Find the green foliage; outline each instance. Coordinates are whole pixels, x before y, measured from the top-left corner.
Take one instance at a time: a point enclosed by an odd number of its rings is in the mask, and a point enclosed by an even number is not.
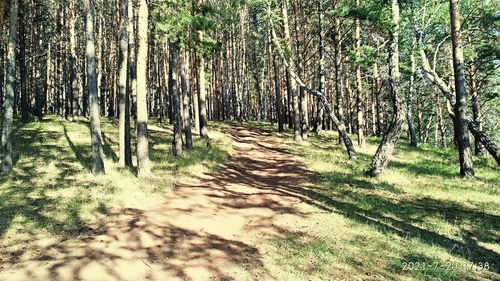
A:
[[[213,17],[215,10],[210,4],[197,4],[190,0],[169,0],[158,2],[153,11],[153,17],[157,32],[156,34],[158,39],[177,43],[182,48],[192,48],[202,53],[209,53],[219,45],[214,39],[209,36],[205,36],[201,40],[198,32],[205,32],[214,30],[218,27]]]
[[[355,65],[359,64],[362,68],[366,70],[373,66],[374,63],[379,59],[379,55],[374,47],[373,47],[369,45],[362,45],[360,49],[360,55],[358,58],[356,55],[356,51],[352,49],[349,53],[350,61],[352,61],[354,65]]]
[[[374,25],[380,31],[384,33],[391,30],[393,25],[390,5],[384,1],[361,1],[362,5],[358,8],[351,8],[346,15],[355,18],[357,17],[364,21],[367,21]]]

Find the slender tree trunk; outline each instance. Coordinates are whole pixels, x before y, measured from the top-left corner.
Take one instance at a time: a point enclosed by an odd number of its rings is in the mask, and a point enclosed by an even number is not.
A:
[[[97,59],[97,74],[98,96],[100,100],[100,110],[102,115],[105,115],[106,102],[105,97],[104,85],[106,81],[104,80],[103,75],[103,70],[104,66],[103,64],[104,50],[107,44],[103,44],[103,39],[106,37],[103,34],[105,27],[103,28],[104,23],[103,22],[102,13],[100,13],[100,9],[98,9],[94,11],[96,12],[95,18],[97,25],[97,47],[96,51]],[[95,1],[99,4],[101,4],[101,0],[90,0]]]
[[[345,78],[346,104],[346,121],[349,133],[352,134],[354,133],[353,127],[353,123],[354,117],[353,119],[352,104],[353,95],[352,90],[351,79],[350,79],[347,74]],[[349,73],[348,67],[346,67],[345,73]]]
[[[359,17],[356,17],[355,22],[355,40],[356,62],[356,77],[355,81],[356,87],[356,101],[357,123],[358,147],[364,147],[365,143],[365,139],[364,128],[365,124],[363,108],[364,108],[363,101],[363,94],[362,83],[360,59],[361,55],[361,26]],[[356,7],[359,8],[360,4],[360,0],[356,0]]]
[[[283,106],[282,99],[280,81],[280,76],[279,69],[276,56],[274,56],[273,61],[274,74],[275,98],[276,106],[275,104],[278,124],[278,132],[283,134],[284,130],[284,122],[282,106]]]
[[[381,77],[379,71],[378,65],[376,62],[373,67],[374,83],[376,99],[376,116],[377,120],[376,122],[377,132],[377,136],[382,136],[383,132],[383,119],[384,119],[382,107],[383,105],[381,87],[382,82],[381,81]]]
[[[205,71],[205,59],[203,54],[199,54],[198,59],[199,57],[198,71],[199,71],[198,75],[199,79],[199,95],[200,117],[200,134],[202,138],[207,142],[207,146],[210,147],[208,131],[208,127],[207,104],[207,97]],[[202,31],[198,31],[199,39],[202,43],[204,35]]]
[[[86,50],[87,72],[87,90],[89,94],[90,120],[92,152],[93,163],[92,166],[92,173],[95,175],[101,175],[105,173],[105,169],[103,159],[103,152],[102,137],[100,123],[100,116],[97,81],[96,58],[95,42],[94,23],[94,3],[90,0],[84,0],[84,6],[86,17]]]
[[[4,8],[5,2],[2,1],[0,4],[0,20],[2,20],[0,23],[0,114],[4,113],[3,112],[4,98],[4,84],[6,63],[5,54],[5,43],[3,38],[5,38],[6,37],[4,33],[5,32],[3,19],[5,6]],[[0,158],[2,154],[0,147]],[[1,157],[0,159],[0,165],[1,163]],[[0,138],[1,140],[1,135]]]
[[[322,1],[318,1],[319,22],[318,23],[319,45],[319,91],[326,94],[326,75],[327,73],[325,65],[325,45],[323,25],[324,20],[324,16],[323,5]],[[323,120],[324,110],[323,106],[318,99],[317,105],[315,131],[317,134],[321,133],[323,125]]]
[[[53,74],[52,53],[52,44],[51,40],[49,40],[48,45],[47,55],[46,66],[47,64],[46,71],[46,76],[45,95],[44,110],[46,114],[51,110],[53,114],[53,109],[49,109],[49,103],[53,104],[52,103],[51,98],[53,94],[53,87],[52,80]]]
[[[392,0],[391,9],[392,7],[392,16],[393,24],[391,37],[390,56],[390,83],[392,96],[394,100],[394,111],[391,123],[378,148],[378,149],[366,174],[369,176],[377,176],[382,173],[389,162],[399,139],[403,131],[403,126],[406,119],[406,105],[401,95],[400,84],[399,45],[399,28],[400,16],[398,0]]]
[[[70,60],[71,73],[70,74],[71,86],[72,108],[72,121],[78,121],[80,94],[78,82],[78,72],[77,63],[78,61],[76,49],[76,34],[75,25],[77,20],[76,16],[75,5],[76,0],[72,0],[70,3],[70,17],[69,21],[70,37],[70,51],[71,55]]]
[[[194,123],[195,133],[196,133],[201,135],[200,124],[200,115],[199,96],[199,89],[198,87],[198,91],[194,91],[192,92],[193,106],[193,111]],[[198,77],[199,73],[196,73],[195,77]],[[196,70],[198,72],[199,72],[198,67],[197,65]],[[225,106],[225,108],[228,108],[230,106]],[[199,87],[199,82],[197,86]]]
[[[438,128],[440,133],[441,143],[444,148],[447,148],[446,130],[446,126],[445,126],[442,114],[442,105],[441,100],[439,94],[437,97],[436,103],[438,122]]]
[[[479,130],[482,130],[482,124],[481,109],[479,100],[479,96],[476,79],[476,73],[477,69],[473,68],[470,72],[471,72],[469,76],[471,93],[472,110],[473,118],[474,123],[478,126]],[[478,137],[475,137],[475,154],[479,156],[483,155],[485,151],[484,152],[484,147],[481,143]]]
[[[286,80],[289,84],[292,98],[293,116],[294,137],[295,141],[302,141],[302,138],[300,122],[299,96],[297,84],[295,80],[291,78],[289,73],[287,70],[286,75]],[[287,6],[286,1],[281,1],[281,11],[283,22],[284,37],[286,46],[288,50],[292,53],[292,46],[291,41],[289,24]],[[288,59],[288,63],[292,69],[295,69],[295,63],[292,55],[292,59]]]
[[[9,21],[9,38],[7,48],[7,72],[6,93],[3,106],[4,110],[2,134],[0,152],[2,153],[1,162],[1,174],[5,174],[11,171],[13,167],[12,153],[13,131],[13,116],[15,95],[14,91],[14,87],[16,76],[16,52],[18,35],[17,37],[18,0],[10,0]]]
[[[20,91],[21,95],[20,99],[21,107],[21,118],[23,122],[27,122],[29,118],[29,112],[27,86],[27,78],[26,55],[26,28],[25,24],[26,20],[26,15],[25,17],[24,12],[21,8],[21,13],[18,13],[20,17],[19,24],[19,55],[18,59],[19,61]]]
[[[300,31],[299,20],[299,10],[297,1],[293,1],[294,14],[295,18],[295,27],[296,47],[297,67],[298,67],[297,71],[299,76],[303,76],[304,68],[302,52],[302,35]],[[301,127],[302,139],[306,140],[308,136],[309,127],[308,104],[308,98],[302,86],[299,90],[300,94],[300,107],[301,123]]]
[[[172,69],[171,82],[171,93],[173,102],[174,124],[173,134],[174,133],[172,144],[172,152],[174,156],[178,157],[182,156],[183,152],[182,143],[182,127],[181,108],[178,87],[178,47],[176,42],[171,45],[170,52],[171,57],[170,64],[170,68]]]
[[[129,91],[127,86],[128,82],[128,40],[129,36],[128,32],[129,18],[129,0],[122,0],[120,3],[120,9],[121,13],[120,24],[119,51],[119,149],[120,147],[119,156],[119,166],[121,167],[132,166],[131,148],[130,141],[131,140],[130,133],[130,119],[129,96]]]
[[[343,79],[342,70],[343,63],[342,62],[342,53],[341,30],[341,23],[339,17],[335,16],[333,20],[333,34],[334,56],[334,60],[335,70],[334,74],[335,86],[335,97],[336,101],[335,106],[335,113],[337,117],[341,123],[345,124],[344,107],[344,96],[342,90],[342,83]],[[338,4],[338,0],[333,0],[333,8],[336,9]],[[339,131],[339,144],[341,141],[341,134]]]
[[[415,91],[415,84],[416,62],[415,55],[414,55],[416,43],[416,39],[414,37],[412,47],[412,52],[410,56],[411,66],[411,71],[409,85],[409,89],[406,100],[407,106],[407,116],[408,128],[410,140],[410,145],[414,147],[418,146],[416,131],[414,126],[413,117],[413,98]]]
[[[236,39],[235,20],[231,15],[231,34],[230,38],[231,44],[231,62],[232,74],[231,72],[232,78],[232,90],[233,94],[234,110],[233,114],[235,120],[241,121],[241,104],[242,102],[240,96],[238,77],[237,64],[237,54]]]
[[[181,75],[182,95],[182,99],[183,113],[182,120],[184,128],[186,143],[186,147],[189,151],[193,149],[193,145],[191,123],[190,110],[189,93],[188,82],[186,72],[186,68],[189,68],[189,57],[183,52],[181,56],[180,66],[181,68]]]
[[[138,20],[137,35],[138,39],[137,58],[137,121],[136,125],[137,137],[137,159],[138,177],[148,177],[151,172],[149,156],[148,123],[148,111],[147,107],[148,85],[147,73],[148,59],[148,33],[149,29],[148,24],[148,18],[149,14],[147,0],[138,0]]]
[[[474,177],[473,161],[472,156],[472,151],[469,138],[466,112],[467,110],[467,94],[465,86],[463,49],[462,45],[460,17],[459,5],[458,0],[450,0],[450,15],[453,52],[453,64],[455,80],[456,99],[455,108],[455,128],[458,145],[460,164],[460,175],[465,178],[469,178]]]
[[[128,47],[128,83],[129,107],[129,111],[132,116],[134,116],[134,120],[136,119],[137,111],[136,107],[137,95],[137,57],[136,38],[135,9],[132,0],[128,0],[128,16],[129,20],[128,25]]]

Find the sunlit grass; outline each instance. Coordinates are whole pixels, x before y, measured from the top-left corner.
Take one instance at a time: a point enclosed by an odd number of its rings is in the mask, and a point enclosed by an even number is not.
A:
[[[359,154],[358,161],[349,162],[344,148],[338,142],[337,133],[324,132],[319,137],[311,133],[308,141],[299,144],[295,143],[289,130],[282,134],[276,133],[276,128],[267,123],[252,122],[252,125],[271,131],[281,139],[282,143],[314,173],[314,188],[305,195],[324,208],[325,212],[316,212],[309,217],[311,227],[302,232],[270,240],[269,263],[275,264],[276,274],[287,280],[329,280],[333,277],[351,280],[378,280],[382,279],[409,280],[482,280],[499,278],[500,238],[500,171],[492,159],[475,158],[477,180],[463,180],[458,177],[458,156],[454,150],[421,145],[417,148],[411,148],[405,140],[401,142],[386,172],[378,178],[367,178],[364,174],[378,145],[378,138],[369,139],[365,148],[356,148]],[[488,262],[489,270],[482,270],[478,267],[480,262]],[[409,269],[406,263],[420,263],[420,268]]]
[[[377,147],[378,139],[369,139],[365,148],[357,148],[359,155],[356,162],[348,161],[344,148],[339,144],[336,133],[325,132],[320,136],[310,135],[309,141],[298,144],[293,142],[290,130],[282,134],[276,133],[276,128],[267,123],[252,122],[252,125],[271,131],[314,175],[311,179],[311,189],[299,191],[311,206],[310,214],[304,220],[304,228],[287,233],[280,237],[268,237],[263,258],[264,270],[277,280],[478,280],[499,279],[500,241],[500,174],[495,162],[487,158],[475,158],[477,180],[463,180],[458,177],[458,158],[455,151],[422,145],[414,149],[402,140],[385,174],[377,178],[366,178],[364,174]],[[146,180],[135,178],[135,169],[121,169],[116,164],[118,149],[118,125],[116,120],[102,120],[106,171],[106,176],[95,177],[90,174],[90,139],[86,121],[70,122],[54,117],[41,122],[35,121],[25,124],[15,123],[15,167],[12,173],[0,179],[0,245],[16,245],[23,248],[25,241],[50,244],[61,238],[73,238],[89,232],[102,219],[112,219],[106,216],[121,208],[145,207],[161,199],[160,192],[169,192],[176,181],[215,171],[226,161],[231,151],[231,139],[224,132],[228,128],[221,123],[212,123],[210,133],[212,148],[208,149],[205,142],[195,137],[195,151],[185,151],[184,157],[176,158],[171,155],[171,127],[153,120],[149,127],[153,176]],[[255,280],[247,270],[235,274],[237,280]],[[482,270],[478,267],[480,262],[488,262],[488,269]],[[421,268],[408,268],[408,262],[419,263]]]
[[[102,127],[104,146],[106,175],[97,177],[90,174],[91,157],[89,129],[87,121],[71,122],[55,117],[49,117],[42,121],[35,121],[24,124],[16,122],[14,136],[15,167],[11,173],[0,179],[0,244],[15,244],[15,240],[23,241],[26,235],[40,235],[45,239],[65,237],[76,237],[87,232],[99,220],[112,210],[127,207],[146,206],[161,198],[157,192],[170,191],[175,182],[185,177],[196,177],[206,172],[216,170],[228,157],[231,147],[231,140],[219,132],[211,132],[212,149],[208,149],[201,140],[195,136],[195,150],[185,152],[183,157],[177,158],[171,157],[171,128],[153,120],[150,126],[150,156],[152,163],[152,176],[146,180],[136,178],[134,169],[120,169],[116,163],[118,156],[118,124],[116,120],[102,119]],[[132,150],[136,146],[132,141]]]

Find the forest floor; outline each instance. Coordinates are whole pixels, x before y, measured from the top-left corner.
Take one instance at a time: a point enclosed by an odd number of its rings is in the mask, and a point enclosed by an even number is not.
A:
[[[481,280],[500,279],[500,178],[498,169],[490,159],[476,159],[478,179],[465,181],[456,177],[456,158],[454,151],[423,146],[417,149],[402,143],[386,173],[376,180],[362,176],[376,148],[377,139],[370,139],[366,147],[359,150],[359,161],[349,162],[334,133],[325,133],[300,144],[292,143],[289,132],[278,135],[268,123],[254,123],[243,125],[214,123],[212,129],[213,149],[207,149],[200,140],[195,141],[196,150],[179,159],[170,157],[170,130],[157,123],[151,126],[151,155],[154,176],[146,181],[135,179],[134,171],[116,168],[117,128],[114,120],[103,122],[107,175],[95,178],[89,175],[89,140],[85,122],[72,123],[56,118],[16,126],[16,169],[0,183],[0,280],[332,280]]]

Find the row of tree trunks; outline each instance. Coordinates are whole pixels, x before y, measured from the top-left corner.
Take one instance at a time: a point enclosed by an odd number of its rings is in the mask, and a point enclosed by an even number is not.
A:
[[[341,138],[345,146],[350,160],[356,160],[356,152],[353,145],[351,140],[347,133],[345,125],[339,121],[331,109],[331,106],[328,102],[327,98],[324,94],[313,88],[304,83],[302,79],[296,74],[296,70],[291,66],[288,60],[285,55],[285,51],[281,49],[277,38],[276,32],[274,28],[274,24],[271,19],[270,22],[271,36],[273,45],[277,50],[278,54],[281,58],[285,67],[291,78],[308,92],[313,95],[321,102],[325,109],[327,115],[331,120],[339,131],[341,135]],[[268,5],[268,12],[272,8]]]
[[[420,49],[420,56],[422,63],[422,67],[424,74],[425,78],[437,87],[445,97],[449,105],[448,112],[452,120],[456,119],[455,118],[455,112],[452,111],[451,108],[456,108],[454,94],[446,82],[437,74],[435,70],[431,69],[429,61],[423,49]],[[481,143],[500,166],[500,151],[498,150],[498,146],[490,136],[483,131],[481,129],[472,119],[466,117],[467,127],[468,131]],[[444,129],[442,125],[440,126],[442,131]]]

